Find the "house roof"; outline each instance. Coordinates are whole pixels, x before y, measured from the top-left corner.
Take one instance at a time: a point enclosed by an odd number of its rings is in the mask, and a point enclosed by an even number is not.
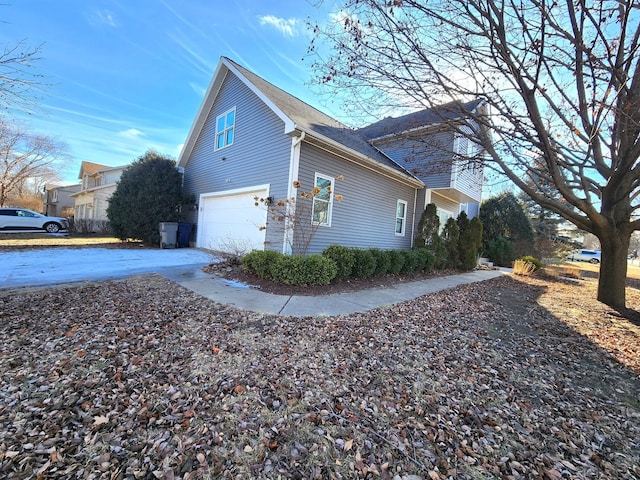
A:
[[[296,131],[303,132],[334,151],[341,151],[355,156],[370,167],[393,172],[413,184],[424,185],[419,179],[368,142],[360,133],[281,89],[226,57],[221,57],[221,59],[179,158],[179,164],[184,166],[194,146],[226,74],[231,71],[255,93],[284,121],[286,134],[292,134]]]
[[[395,135],[430,126],[431,127],[453,120],[468,118],[472,114],[485,102],[481,98],[466,102],[453,102],[422,110],[398,117],[387,117],[379,121],[365,127],[358,129],[359,133],[369,140],[379,139],[383,137]]]
[[[78,178],[82,178],[85,173],[91,175],[101,170],[110,167],[103,165],[94,163],[86,161],[82,161],[80,170]]]
[[[78,178],[82,178],[85,174],[88,175],[95,175],[99,173],[116,170],[124,170],[131,165],[122,165],[113,167],[97,164],[90,162],[83,161],[81,165],[80,173]]]

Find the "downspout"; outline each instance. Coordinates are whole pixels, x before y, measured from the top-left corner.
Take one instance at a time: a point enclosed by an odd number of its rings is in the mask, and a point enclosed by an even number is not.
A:
[[[292,142],[289,175],[289,181],[287,191],[287,199],[297,198],[297,189],[293,183],[298,180],[301,143],[305,138],[306,132],[302,131],[299,137],[293,137]],[[282,254],[292,253],[291,248],[294,231],[293,233],[294,224],[292,220],[295,214],[295,202],[288,202],[286,207],[284,235],[283,241]]]
[[[412,219],[412,224],[411,235],[410,246],[413,250],[414,245],[415,231],[416,224],[415,223],[416,218],[417,198],[417,194],[418,190],[416,187],[414,190],[414,201]]]

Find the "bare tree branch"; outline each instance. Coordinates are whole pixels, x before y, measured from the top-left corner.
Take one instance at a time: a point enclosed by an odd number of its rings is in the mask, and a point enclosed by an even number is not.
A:
[[[610,304],[623,303],[626,254],[632,232],[640,226],[631,216],[638,208],[640,178],[640,5],[634,0],[394,0],[345,0],[337,23],[314,27],[316,35],[310,47],[318,82],[343,94],[349,111],[380,115],[404,113],[449,102],[484,98],[488,109],[480,109],[472,119],[473,130],[460,123],[448,125],[467,139],[477,138],[487,155],[487,164],[493,164],[536,202],[600,238],[603,251],[601,282],[598,297]],[[531,178],[544,178],[554,191],[546,194],[532,187]],[[327,45],[334,49],[327,55]]]
[[[0,207],[5,205],[10,194],[20,192],[28,181],[42,177],[49,177],[60,163],[66,160],[65,146],[59,142],[46,136],[30,134],[23,129],[10,124],[4,120],[0,119]]]

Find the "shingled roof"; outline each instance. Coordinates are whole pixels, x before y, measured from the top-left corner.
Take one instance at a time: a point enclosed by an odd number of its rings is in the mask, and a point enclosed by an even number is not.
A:
[[[484,102],[481,98],[466,102],[452,102],[431,108],[418,111],[398,117],[389,117],[357,130],[365,139],[372,140],[387,136],[393,135],[443,123],[448,121],[467,118]]]
[[[222,56],[220,61],[180,156],[179,164],[183,165],[188,159],[224,79],[227,72],[231,71],[252,90],[264,100],[285,123],[285,133],[292,133],[296,130],[307,133],[307,141],[313,140],[318,143],[329,146],[334,151],[341,151],[345,154],[357,157],[359,162],[368,164],[372,167],[394,172],[415,185],[423,185],[421,180],[386,155],[373,145],[372,139],[378,138],[382,132],[391,132],[414,125],[422,126],[442,120],[443,116],[459,114],[462,110],[442,105],[440,110],[425,110],[393,119],[389,118],[360,129],[351,128],[276,86],[228,58]],[[479,105],[478,100],[464,104],[468,108],[475,108],[472,104]]]
[[[223,57],[230,63],[287,116],[292,120],[298,129],[327,138],[376,162],[386,167],[391,168],[415,179],[416,177],[369,143],[358,131],[351,128],[274,85],[229,59]]]

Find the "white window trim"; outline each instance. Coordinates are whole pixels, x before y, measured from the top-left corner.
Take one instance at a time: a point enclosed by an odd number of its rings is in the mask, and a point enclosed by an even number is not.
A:
[[[323,202],[325,201],[321,199],[316,199],[315,196],[312,199],[312,205],[311,220],[313,225],[325,227],[331,227],[332,219],[332,215],[334,194],[335,178],[321,173],[315,172],[314,179],[313,188],[317,187],[318,177],[325,179],[330,180],[330,186],[331,190],[328,201],[327,222],[325,223],[317,222],[313,220],[315,215],[315,201],[317,200]]]
[[[223,149],[230,146],[234,144],[235,138],[235,128],[237,117],[235,110],[237,110],[235,106],[221,114],[216,117],[215,126],[214,149],[215,151]],[[234,113],[234,124],[230,127],[226,127],[226,116],[233,111]],[[221,132],[217,131],[219,119],[225,117],[225,127]],[[233,139],[231,143],[227,144],[226,141],[226,136],[229,130],[234,130]],[[218,147],[218,139],[221,134],[225,140],[224,146]]]
[[[408,204],[405,200],[398,199],[396,206],[396,212],[395,223],[394,227],[395,235],[400,237],[404,237],[406,232],[407,214],[407,208]],[[404,204],[404,217],[398,217],[398,207],[400,204]],[[402,219],[402,231],[400,232],[395,231],[397,226],[398,219]]]

